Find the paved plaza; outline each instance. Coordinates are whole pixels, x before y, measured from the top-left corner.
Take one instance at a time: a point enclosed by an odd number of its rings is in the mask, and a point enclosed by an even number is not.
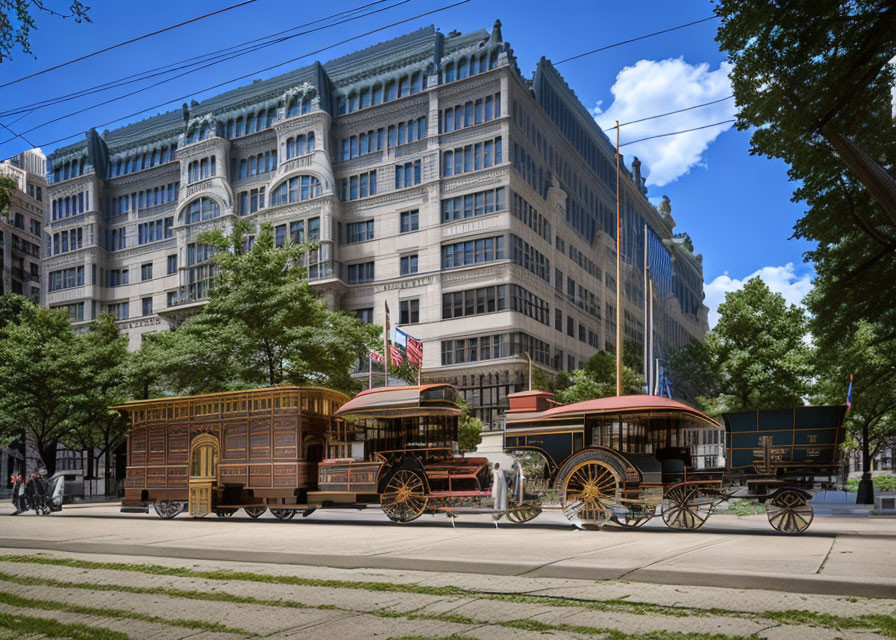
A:
[[[680,638],[872,638],[896,635],[896,519],[817,518],[807,535],[791,539],[772,532],[764,517],[714,516],[700,532],[676,532],[651,524],[636,532],[610,527],[598,532],[573,530],[558,513],[547,513],[530,523],[514,525],[474,516],[459,519],[455,528],[445,517],[427,517],[409,525],[392,525],[378,510],[317,512],[306,519],[280,522],[267,515],[256,521],[247,517],[161,520],[154,515],[122,514],[115,505],[72,506],[53,516],[10,516],[4,504],[0,520],[0,614],[20,616],[23,626],[55,619],[68,637],[155,638],[307,637],[311,633],[332,637],[533,638],[537,637]],[[93,635],[77,636],[78,624],[86,625]]]

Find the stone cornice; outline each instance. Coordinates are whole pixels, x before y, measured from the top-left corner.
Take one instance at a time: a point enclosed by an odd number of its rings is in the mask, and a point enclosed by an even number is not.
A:
[[[327,130],[332,120],[331,116],[326,111],[319,110],[274,121],[273,128],[277,135],[278,139],[296,132],[304,132],[315,127],[321,127],[323,131]]]
[[[507,69],[507,66],[492,69],[463,79],[440,85],[436,88],[441,109],[453,105],[443,104],[443,102],[458,97],[468,98],[483,97],[479,94],[469,95],[473,92],[480,92],[490,87],[496,94],[500,89],[500,72]]]
[[[147,180],[154,178],[153,171],[166,176],[168,172],[162,172],[161,169],[176,168],[179,174],[179,168],[178,159],[167,163],[144,169],[124,175],[107,178],[105,181],[107,188],[114,192],[117,188],[125,187],[122,191],[130,192],[132,189],[131,185],[141,184],[145,184]]]
[[[79,193],[85,188],[97,182],[97,177],[93,172],[83,174],[77,177],[47,185],[47,202],[57,198]]]
[[[442,179],[442,195],[461,195],[468,190],[490,186],[494,187],[505,186],[509,178],[509,165],[506,161],[499,166]]]
[[[342,137],[347,134],[342,133],[342,129],[356,127],[360,130],[366,128],[365,122],[373,121],[381,125],[387,126],[412,117],[410,113],[413,109],[421,109],[413,118],[428,114],[430,89],[361,109],[351,113],[337,116],[336,123]]]

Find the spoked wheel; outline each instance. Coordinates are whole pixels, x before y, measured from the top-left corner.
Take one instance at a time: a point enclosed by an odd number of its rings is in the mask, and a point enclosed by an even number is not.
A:
[[[163,519],[171,519],[180,513],[181,509],[179,504],[171,501],[164,500],[162,501],[156,501],[153,506],[158,516]]]
[[[256,519],[263,515],[268,508],[264,506],[251,506],[249,507],[244,507],[245,512],[250,518]]]
[[[629,511],[623,516],[613,515],[611,519],[615,523],[625,528],[639,528],[655,516],[655,509],[651,508],[638,511]]]
[[[810,525],[814,517],[814,510],[802,493],[791,490],[785,490],[778,493],[766,506],[767,516],[772,527],[782,534],[797,535],[803,533]]]
[[[227,508],[218,508],[215,512],[218,518],[230,518],[236,513],[237,509]]]
[[[695,530],[701,528],[712,512],[714,507],[714,500],[701,494],[700,489],[697,485],[682,485],[671,488],[664,497],[669,503],[663,508],[662,517],[664,522],[669,528],[688,530]]]
[[[405,523],[415,520],[425,511],[429,500],[425,497],[426,489],[423,479],[420,475],[413,471],[405,469],[400,469],[389,480],[381,497],[381,506],[384,513],[394,522]]]
[[[588,526],[601,527],[607,522],[612,514],[612,507],[616,504],[619,487],[619,478],[614,470],[604,460],[585,460],[574,468],[563,481],[561,502],[566,517],[575,523]]]
[[[296,511],[291,509],[275,509],[271,508],[271,514],[275,517],[280,520],[290,520],[295,517]]]
[[[513,523],[522,523],[530,521],[542,513],[542,509],[540,507],[532,506],[525,506],[523,507],[515,508],[508,511],[505,515],[507,520]]]

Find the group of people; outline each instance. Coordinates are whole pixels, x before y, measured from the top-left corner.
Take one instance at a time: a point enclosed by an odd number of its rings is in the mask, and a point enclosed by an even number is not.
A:
[[[45,481],[37,471],[31,473],[26,481],[21,473],[11,474],[12,494],[12,502],[15,510],[11,515],[17,515],[29,510],[34,510],[37,515],[47,515],[52,512],[61,510],[61,500],[56,500],[56,483]]]

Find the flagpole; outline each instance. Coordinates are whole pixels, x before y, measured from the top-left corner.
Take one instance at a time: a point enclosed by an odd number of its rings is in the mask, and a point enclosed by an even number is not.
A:
[[[647,303],[648,311],[647,335],[648,339],[650,358],[652,361],[653,351],[653,322],[654,318],[653,313],[653,286],[652,279],[648,280],[649,291],[649,295]],[[657,395],[656,391],[656,387],[653,387],[653,395]],[[648,394],[652,393],[649,389]]]
[[[368,356],[369,362],[369,371],[368,388],[371,389],[373,388],[373,373],[372,369],[373,365],[373,360],[372,355],[370,352]]]
[[[651,394],[649,371],[650,352],[648,346],[648,290],[648,230],[647,225],[645,222],[643,236],[644,247],[643,266],[643,286],[644,306],[643,319],[644,333],[643,337],[644,341],[643,348],[644,373],[647,389],[647,395]]]
[[[389,387],[389,368],[390,356],[388,340],[388,334],[390,327],[390,323],[388,302],[384,300],[385,310],[385,317],[383,337],[384,347],[384,360],[385,382],[385,386]]]
[[[620,211],[620,188],[619,121],[616,121],[616,211],[617,236],[616,249],[616,396],[622,396],[622,353],[623,347],[622,343],[623,329],[623,308],[621,274],[622,226]]]

